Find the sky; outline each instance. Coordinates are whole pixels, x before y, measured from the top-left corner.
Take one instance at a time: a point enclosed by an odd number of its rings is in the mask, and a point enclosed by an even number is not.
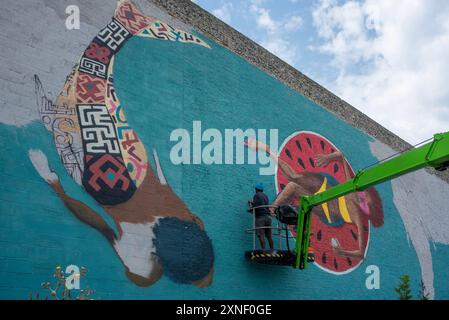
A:
[[[255,0],[193,0],[197,4],[271,52],[410,143],[415,144],[432,137],[433,133],[449,131],[449,1],[444,0]]]

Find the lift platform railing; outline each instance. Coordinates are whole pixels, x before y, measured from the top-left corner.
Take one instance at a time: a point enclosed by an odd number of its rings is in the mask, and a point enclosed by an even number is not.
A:
[[[256,219],[255,210],[259,208],[265,208],[274,209],[278,209],[278,206],[268,205],[260,205],[262,206],[251,207],[253,218],[253,227],[249,229],[246,229],[246,233],[250,233],[253,234],[253,250],[256,250],[256,238],[257,230],[261,230],[270,229],[278,232],[271,235],[278,237],[279,250],[283,250],[282,247],[282,239],[286,239],[287,243],[287,247],[289,247],[288,242],[290,238],[295,240],[295,237],[291,236],[287,226],[280,222],[279,218],[277,214],[271,216],[276,218],[276,226],[266,227],[256,227]],[[282,234],[282,231],[286,231],[286,235]]]

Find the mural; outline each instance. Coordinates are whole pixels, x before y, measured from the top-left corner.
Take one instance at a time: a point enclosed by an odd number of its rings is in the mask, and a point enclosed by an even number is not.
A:
[[[252,237],[244,232],[253,222],[245,207],[256,182],[263,182],[271,203],[297,203],[298,193],[313,194],[352,177],[356,170],[394,153],[391,149],[285,85],[234,53],[160,10],[150,1],[124,1],[93,4],[83,13],[82,29],[59,34],[64,22],[59,0],[36,0],[34,19],[20,19],[28,4],[17,1],[8,2],[5,19],[0,19],[6,45],[1,48],[7,53],[15,51],[1,65],[2,106],[0,110],[0,177],[5,183],[0,188],[0,299],[25,299],[37,290],[56,265],[82,265],[89,268],[89,286],[95,288],[95,299],[397,299],[395,289],[402,274],[409,274],[413,293],[418,293],[421,279],[431,297],[439,299],[449,297],[445,279],[448,271],[449,247],[448,184],[424,171],[417,172],[320,206],[313,211],[311,244],[316,254],[316,263],[301,271],[286,267],[252,264],[245,260],[244,252],[252,249]],[[229,163],[205,163],[175,164],[169,156],[175,144],[170,134],[181,128],[189,141],[190,160],[195,153],[203,160],[208,152],[225,149],[227,141],[247,152],[242,145],[226,135],[226,131],[255,129],[259,141],[248,139],[248,147],[271,153],[271,163],[243,163],[230,159]],[[380,289],[367,289],[366,282],[375,266],[379,271]],[[195,121],[201,122],[199,149],[194,149]],[[269,147],[260,132],[270,132]],[[273,175],[261,175],[261,167],[270,171]],[[226,151],[217,157],[226,158]]]
[[[113,75],[114,57],[127,40],[135,36],[197,44],[210,49],[201,39],[144,15],[130,1],[120,1],[111,22],[94,38],[67,79],[62,92],[53,103],[46,95],[40,80],[35,76],[36,92],[40,116],[45,126],[53,135],[57,151],[69,175],[93,197],[113,219],[118,229],[118,234],[92,209],[82,202],[73,198],[65,192],[59,178],[50,168],[45,154],[39,150],[30,150],[29,156],[39,174],[44,178],[70,211],[80,220],[103,234],[115,250],[125,267],[128,278],[139,286],[148,286],[156,282],[164,274],[175,282],[190,284],[200,287],[207,287],[212,283],[214,257],[211,241],[205,231],[205,227],[201,219],[192,213],[182,200],[175,194],[166,181],[155,150],[154,157],[158,169],[156,175],[150,168],[145,148],[137,134],[128,123],[121,103],[114,88]]]
[[[336,274],[344,274],[352,271],[361,264],[366,255],[369,241],[369,220],[374,227],[379,227],[383,225],[383,209],[379,195],[375,188],[371,188],[363,192],[354,193],[329,202],[314,208],[311,229],[311,246],[315,252],[315,265],[326,271]],[[354,172],[342,152],[323,136],[313,132],[296,132],[285,139],[278,156],[268,145],[256,140],[248,140],[247,147],[269,154],[277,164],[277,172],[275,178],[276,191],[278,195],[273,204],[275,206],[286,204],[299,205],[299,196],[319,193],[335,185],[346,181],[354,177]],[[296,237],[295,227],[291,226],[289,231]]]

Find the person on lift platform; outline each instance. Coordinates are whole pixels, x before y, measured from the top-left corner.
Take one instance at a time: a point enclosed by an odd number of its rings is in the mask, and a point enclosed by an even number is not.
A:
[[[261,183],[257,183],[255,187],[255,194],[252,201],[250,201],[250,207],[247,212],[253,212],[254,207],[255,221],[255,231],[259,240],[262,250],[265,250],[265,238],[267,239],[271,250],[274,250],[274,246],[272,236],[272,224],[271,213],[268,207],[256,208],[262,206],[269,206],[269,200],[267,196],[263,191],[265,186]]]

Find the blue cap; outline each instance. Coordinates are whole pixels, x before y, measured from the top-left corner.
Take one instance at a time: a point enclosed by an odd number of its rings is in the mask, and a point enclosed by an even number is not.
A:
[[[264,184],[260,182],[259,182],[255,185],[255,189],[263,191],[264,189]]]

